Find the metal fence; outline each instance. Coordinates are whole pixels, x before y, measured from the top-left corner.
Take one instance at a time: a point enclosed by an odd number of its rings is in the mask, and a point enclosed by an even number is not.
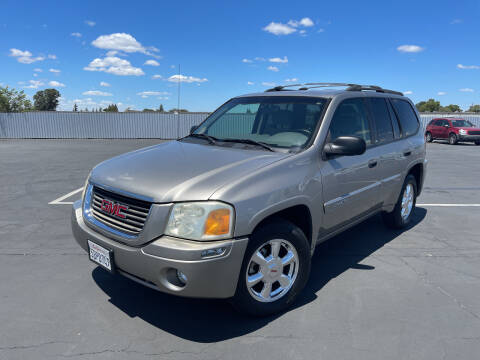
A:
[[[81,139],[96,138],[122,139],[129,138],[148,138],[171,139],[187,135],[191,127],[198,124],[207,117],[209,113],[183,113],[179,114],[163,113],[98,113],[76,112],[28,112],[26,113],[0,113],[0,139],[43,138],[77,138]],[[421,114],[423,129],[431,119],[438,117],[456,116],[464,118],[472,122],[475,126],[480,127],[480,114],[448,114],[444,113],[438,114]],[[247,114],[242,116],[233,114],[230,118],[227,126],[233,129],[252,122],[253,117]]]

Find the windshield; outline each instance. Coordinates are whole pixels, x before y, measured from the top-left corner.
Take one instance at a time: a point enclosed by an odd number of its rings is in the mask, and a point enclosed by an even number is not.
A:
[[[259,97],[246,97],[233,99],[222,106],[209,117],[195,130],[193,134],[204,134],[213,137],[219,141],[223,139],[239,139],[260,142],[272,147],[289,148],[303,148],[307,145],[315,132],[327,100],[323,98],[279,96],[261,96]]]
[[[452,120],[452,123],[453,127],[473,127],[473,124],[470,122],[466,120]]]

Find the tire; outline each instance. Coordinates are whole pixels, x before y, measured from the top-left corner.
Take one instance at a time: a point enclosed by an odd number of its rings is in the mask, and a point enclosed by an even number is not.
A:
[[[458,138],[457,140],[457,136],[453,133],[452,132],[449,136],[448,140],[450,145],[454,145],[457,144]]]
[[[231,300],[232,305],[240,312],[253,316],[266,316],[281,312],[285,310],[292,305],[305,286],[309,277],[311,264],[310,244],[302,230],[290,222],[282,219],[278,219],[261,226],[253,233],[246,250],[239,277],[235,295]],[[277,257],[273,257],[274,248],[279,249]],[[290,265],[281,265],[290,259]],[[252,280],[251,284],[247,285],[248,279]],[[264,290],[271,289],[271,293]],[[280,280],[285,284],[280,284]]]
[[[401,229],[406,227],[410,222],[415,209],[417,193],[417,183],[415,177],[409,173],[406,178],[402,187],[402,190],[393,211],[389,213],[385,212],[382,213],[383,220],[388,227],[396,229]],[[408,188],[411,193],[411,198],[406,193]],[[403,203],[406,206],[402,206]],[[406,203],[403,201],[407,201]]]
[[[427,142],[432,142],[433,140],[432,134],[430,132],[426,132],[425,137]]]
[[[477,146],[480,145],[480,140],[476,140],[475,142],[475,146],[476,144]]]

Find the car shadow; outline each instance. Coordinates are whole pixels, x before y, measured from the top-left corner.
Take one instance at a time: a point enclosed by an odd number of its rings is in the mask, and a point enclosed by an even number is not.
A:
[[[226,300],[198,299],[183,298],[165,294],[146,287],[119,275],[112,275],[108,272],[98,267],[92,271],[92,277],[97,284],[110,298],[111,303],[130,317],[138,317],[158,328],[169,333],[187,340],[203,343],[209,343],[221,341],[244,335],[257,330],[278,318],[281,314],[264,318],[253,318],[237,313]],[[426,209],[417,207],[410,225],[403,231],[397,231],[386,228],[383,224],[380,216],[375,216],[335,237],[319,245],[312,259],[312,272],[308,283],[293,308],[298,308],[315,300],[319,291],[330,281],[349,269],[364,270],[375,270],[373,266],[360,263],[373,253],[399,236],[402,232],[410,229],[420,223],[426,216]]]

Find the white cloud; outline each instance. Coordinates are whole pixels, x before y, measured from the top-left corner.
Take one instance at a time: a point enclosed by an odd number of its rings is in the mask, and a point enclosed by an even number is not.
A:
[[[100,86],[105,87],[110,87],[111,85],[109,83],[102,81],[100,82]]]
[[[37,89],[39,87],[44,85],[45,84],[41,81],[31,80],[29,80],[29,84],[31,84],[27,86],[23,86],[26,88]]]
[[[266,61],[266,59],[262,57],[255,57],[255,61]]]
[[[199,78],[191,76],[179,75],[173,75],[168,78],[168,81],[178,83],[178,82],[193,83],[199,83],[208,81],[208,79],[204,78]]]
[[[160,96],[169,95],[169,93],[168,92],[154,91],[142,91],[144,92],[140,92],[136,94],[140,96],[143,98],[147,98],[150,96]],[[167,99],[169,98],[165,98],[163,99]]]
[[[42,56],[34,57],[33,57],[32,53],[27,50],[23,51],[18,49],[12,48],[10,50],[10,54],[9,56],[17,58],[17,61],[21,63],[28,64],[38,61],[42,61],[46,58]]]
[[[453,25],[455,24],[459,24],[463,22],[463,20],[461,19],[454,19],[449,23]]]
[[[285,24],[273,22],[271,22],[271,23],[264,27],[263,30],[278,36],[279,35],[288,35],[297,31],[295,28]]]
[[[33,77],[38,77],[38,75],[39,74],[35,73],[34,72]]]
[[[97,90],[89,90],[91,91],[86,91],[82,93],[82,95],[91,96],[112,96],[112,94],[110,93]]]
[[[469,65],[457,64],[457,68],[462,69],[480,69],[480,66],[476,65]]]
[[[468,88],[462,88],[460,89],[459,90],[459,91],[464,92],[474,92],[474,89]]]
[[[53,54],[48,54],[48,59],[57,59],[57,56]]]
[[[85,23],[86,24],[91,27],[95,26],[96,24],[96,22],[90,20],[86,20]]]
[[[275,66],[268,66],[267,69],[274,72],[278,72],[279,70],[279,68]]]
[[[65,87],[66,85],[57,81],[51,81],[47,84],[49,84],[49,86],[56,87]]]
[[[442,96],[448,94],[445,92],[441,91],[437,93],[437,95]]]
[[[155,66],[159,66],[160,64],[155,60],[149,59],[151,60],[147,60],[144,64],[145,65]]]
[[[160,51],[157,48],[153,47],[146,48],[131,35],[126,33],[112,33],[114,34],[100,36],[92,42],[92,45],[98,48],[108,50],[114,50],[121,51],[127,53],[133,53],[137,52],[157,57],[151,51],[156,52]]]
[[[60,70],[51,68],[50,70],[49,68],[49,72],[55,73],[59,73],[62,71]]]
[[[39,68],[34,68],[33,71],[36,72],[43,72],[43,70]]]
[[[74,32],[70,34],[72,35],[71,36],[79,38],[82,37],[82,34],[78,32]]]
[[[293,27],[297,27],[301,26],[306,27],[310,27],[314,26],[314,23],[310,18],[307,17],[303,18],[299,21],[295,20],[290,20],[287,24]]]
[[[417,45],[400,45],[402,46],[398,46],[397,49],[399,52],[410,53],[416,53],[420,52],[424,50],[425,49]]]
[[[162,79],[163,77],[163,76],[159,74],[156,74],[152,76],[152,79]]]
[[[409,95],[413,94],[413,92],[408,90],[409,91],[404,91],[403,94],[405,95]]]
[[[254,63],[252,62],[254,61],[249,59],[246,58],[242,59],[242,62],[245,63]]]
[[[272,58],[269,59],[269,62],[278,63],[288,63],[288,59],[287,56],[284,56],[283,59],[278,57]]]
[[[97,71],[109,73],[116,75],[127,76],[129,75],[138,76],[144,75],[143,69],[132,66],[130,62],[127,60],[116,57],[106,57],[102,59],[100,58],[93,59],[87,67],[84,67],[84,70],[91,71]]]
[[[276,85],[274,82],[262,82],[261,84],[264,86],[272,87]]]
[[[325,29],[321,28],[320,29],[319,28],[317,32],[319,33],[321,33],[325,32]]]
[[[112,57],[118,55],[116,54],[120,55],[118,51],[114,50],[110,50],[112,51],[108,51],[106,54],[106,56]]]
[[[288,78],[290,79],[285,79],[285,82],[298,82],[298,78]]]
[[[248,80],[247,85],[254,85],[254,82],[249,81]]]

